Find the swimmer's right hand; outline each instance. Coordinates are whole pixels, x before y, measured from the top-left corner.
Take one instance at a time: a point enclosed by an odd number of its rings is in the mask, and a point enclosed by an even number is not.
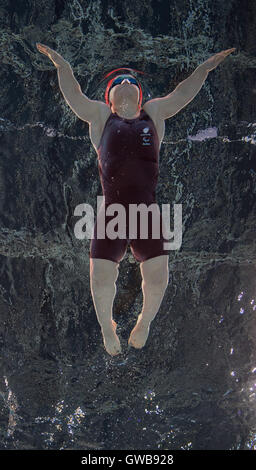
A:
[[[49,57],[57,68],[61,66],[68,65],[69,65],[69,63],[63,59],[63,57],[55,51],[49,47],[45,45],[40,43],[36,43],[36,46],[39,51]]]

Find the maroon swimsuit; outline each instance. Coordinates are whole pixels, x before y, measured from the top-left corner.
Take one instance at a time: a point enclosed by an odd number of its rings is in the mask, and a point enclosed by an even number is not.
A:
[[[159,138],[153,121],[145,111],[141,108],[140,117],[133,119],[120,118],[116,113],[111,113],[105,125],[98,149],[98,167],[105,204],[102,204],[94,227],[94,236],[91,240],[90,251],[90,257],[107,259],[119,263],[126,253],[128,242],[135,259],[139,262],[161,255],[167,255],[169,250],[164,250],[163,243],[169,241],[162,234],[162,218],[160,212],[160,238],[152,238],[152,212],[148,211],[148,239],[140,239],[140,213],[137,214],[137,237],[129,240],[129,203],[137,204],[144,203],[147,207],[156,202],[155,195],[159,171],[158,161],[159,155]],[[106,227],[109,221],[117,217],[118,211],[110,216],[105,214],[107,207],[115,202],[124,205],[126,212],[126,238],[117,238],[113,240],[108,237],[105,230],[105,239],[97,239],[97,222],[104,213]]]

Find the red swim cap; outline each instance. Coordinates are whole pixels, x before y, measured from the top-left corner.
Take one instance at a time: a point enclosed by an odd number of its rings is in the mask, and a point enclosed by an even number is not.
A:
[[[146,73],[132,68],[118,68],[111,71],[104,76],[100,83],[105,79],[114,73],[118,71],[123,70],[134,71],[138,73],[144,74],[148,75]],[[116,76],[110,79],[107,85],[105,92],[105,101],[108,106],[109,106],[109,91],[113,82],[118,75],[116,75]],[[142,88],[138,80],[136,79],[138,83],[139,87],[140,96],[139,103],[139,107],[141,107],[143,96],[142,92]]]

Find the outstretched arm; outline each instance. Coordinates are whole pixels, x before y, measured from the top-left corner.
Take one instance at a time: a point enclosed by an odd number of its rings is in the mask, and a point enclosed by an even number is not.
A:
[[[209,72],[218,66],[229,54],[235,50],[235,47],[216,54],[197,67],[193,73],[185,80],[178,85],[173,92],[164,97],[151,100],[145,104],[148,106],[153,106],[155,111],[160,119],[166,119],[174,115],[189,103],[197,94],[199,92],[207,77]]]
[[[70,65],[62,56],[52,49],[45,45],[36,42],[37,49],[42,53],[49,57],[57,68],[58,80],[60,89],[65,100],[74,113],[81,119],[89,123],[97,119],[98,119],[101,108],[104,104],[99,101],[91,100],[81,92],[81,88],[74,75]]]

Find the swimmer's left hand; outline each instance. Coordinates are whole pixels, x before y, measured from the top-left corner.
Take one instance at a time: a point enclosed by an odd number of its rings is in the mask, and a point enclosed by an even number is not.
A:
[[[36,48],[37,46],[38,51],[47,56],[51,59],[56,68],[63,66],[69,65],[67,61],[58,53],[46,45],[45,45],[41,43],[36,43]]]
[[[236,48],[232,48],[220,52],[211,57],[206,61],[202,64],[206,69],[208,72],[214,69],[230,54],[236,50]]]

